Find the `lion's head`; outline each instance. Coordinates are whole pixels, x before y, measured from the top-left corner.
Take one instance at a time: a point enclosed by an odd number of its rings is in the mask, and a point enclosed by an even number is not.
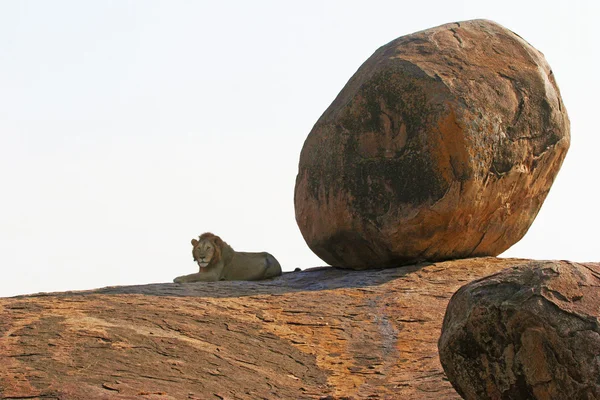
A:
[[[220,237],[208,232],[200,235],[199,240],[193,239],[191,241],[193,248],[192,252],[194,260],[197,262],[201,270],[215,264],[221,260],[222,251],[225,244]]]

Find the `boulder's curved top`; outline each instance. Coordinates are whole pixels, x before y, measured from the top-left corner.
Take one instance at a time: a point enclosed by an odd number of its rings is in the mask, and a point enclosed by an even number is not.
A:
[[[308,245],[321,259],[332,265],[357,269],[408,264],[424,260],[438,260],[500,254],[522,238],[535,218],[565,157],[570,141],[568,117],[552,72],[542,54],[517,35],[492,21],[475,20],[445,25],[401,37],[378,49],[358,70],[317,122],[305,141],[301,154],[295,192],[296,221]]]
[[[531,262],[522,264],[464,286],[452,298],[447,309],[439,342],[440,359],[448,378],[463,398],[475,400],[500,399],[600,399],[600,264],[579,264],[564,262]]]

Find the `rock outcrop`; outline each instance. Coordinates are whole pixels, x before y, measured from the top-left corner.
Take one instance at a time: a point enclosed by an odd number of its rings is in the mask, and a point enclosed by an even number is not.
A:
[[[463,286],[453,297],[448,307],[439,344],[440,359],[449,379],[463,398],[470,400],[501,399],[600,399],[600,264],[578,264],[566,262],[528,262]]]
[[[543,55],[516,34],[491,21],[475,20],[445,25],[398,38],[377,50],[360,68],[317,122],[307,138],[301,153],[295,191],[296,219],[305,240],[314,253],[330,265],[358,269],[410,264],[424,260],[440,260],[499,254],[521,239],[538,213],[568,150],[570,138],[568,117],[552,72]]]
[[[86,292],[63,293],[0,299],[0,399],[32,398],[55,399],[212,399],[266,399],[343,398],[460,399],[445,377],[437,353],[437,343],[445,309],[452,294],[465,283],[527,261],[481,258],[374,271],[355,271],[327,268],[285,274],[271,281],[164,284],[108,288]]]

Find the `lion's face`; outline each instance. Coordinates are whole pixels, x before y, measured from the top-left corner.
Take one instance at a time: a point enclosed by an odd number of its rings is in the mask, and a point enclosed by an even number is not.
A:
[[[201,270],[208,267],[208,266],[216,263],[220,261],[221,248],[223,244],[222,240],[217,236],[210,233],[206,233],[200,236],[200,240],[192,239],[193,250],[192,252],[194,260],[197,262]]]
[[[204,240],[199,242],[198,242],[197,246],[194,246],[193,251],[193,255],[198,264],[202,269],[208,266],[214,255],[215,249],[213,244],[210,241]]]

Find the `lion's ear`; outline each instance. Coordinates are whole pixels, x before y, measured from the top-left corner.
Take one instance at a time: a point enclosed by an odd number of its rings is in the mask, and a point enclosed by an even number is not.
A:
[[[191,241],[191,243],[194,247],[195,246],[199,243],[198,240],[197,241],[194,237]]]

